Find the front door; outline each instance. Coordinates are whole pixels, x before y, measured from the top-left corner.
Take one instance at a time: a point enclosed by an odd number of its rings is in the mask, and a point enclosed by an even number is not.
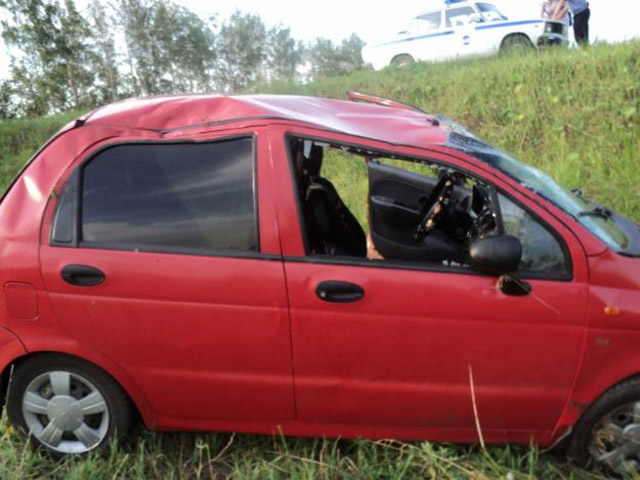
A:
[[[43,275],[57,319],[73,341],[123,369],[141,389],[160,417],[212,420],[286,420],[294,417],[287,297],[274,217],[269,159],[259,147],[254,131],[244,137],[215,137],[188,142],[119,144],[103,149],[83,160],[64,188],[51,229],[50,241],[42,245],[40,255]]]
[[[459,440],[473,440],[476,436],[472,384],[480,423],[488,439],[505,440],[504,431],[516,431],[511,440],[529,441],[530,435],[551,430],[562,412],[577,370],[585,331],[587,290],[583,255],[579,245],[567,230],[548,216],[543,224],[509,196],[498,194],[506,231],[519,237],[524,244],[523,266],[530,271],[531,296],[510,296],[498,289],[496,276],[460,269],[453,263],[386,258],[381,259],[295,254],[297,239],[293,225],[283,239],[286,273],[290,304],[298,418],[304,421],[393,428],[377,432],[398,432],[400,427],[419,429],[405,432],[406,436],[422,436],[427,429],[455,431]],[[369,209],[399,206],[392,222],[412,221],[411,211],[419,211],[435,179],[410,180],[413,174],[394,174],[390,166],[383,175],[369,162]],[[340,193],[343,199],[363,190],[353,173],[363,168],[337,167],[333,159],[343,155],[346,163],[364,161],[354,148],[324,140],[325,160],[332,159],[324,174],[336,185],[347,185]],[[470,189],[463,182],[453,195],[471,210]],[[553,259],[540,254],[536,247],[547,243],[551,255],[569,256]],[[364,228],[385,237],[384,226],[368,224]],[[417,194],[394,199],[394,191],[404,188]],[[534,274],[537,267],[549,272],[552,264],[556,275]],[[352,177],[346,182],[340,180],[341,170]],[[377,156],[373,147],[366,147],[367,155]],[[293,193],[295,189],[283,184],[281,190]],[[368,218],[375,218],[379,212],[370,210]],[[290,176],[282,174],[277,178],[289,180]],[[550,232],[558,228],[559,238]]]

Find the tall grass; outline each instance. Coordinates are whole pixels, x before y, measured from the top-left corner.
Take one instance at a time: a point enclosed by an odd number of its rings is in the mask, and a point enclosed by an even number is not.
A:
[[[346,90],[360,90],[414,104],[430,112],[444,114],[466,125],[485,139],[550,173],[566,187],[581,187],[588,196],[638,220],[640,215],[640,42],[614,46],[600,45],[584,50],[538,52],[523,56],[508,56],[439,64],[417,64],[403,70],[389,69],[379,72],[359,72],[346,77],[327,79],[303,86],[273,85],[260,90],[275,93],[292,93],[343,98]],[[249,479],[459,479],[603,478],[595,474],[575,470],[564,464],[561,456],[541,453],[537,448],[504,446],[488,448],[410,443],[306,439],[217,434],[155,434],[142,432],[133,445],[114,450],[108,455],[54,461],[31,450],[13,434],[5,419],[0,424],[0,479],[144,479],[244,478]],[[54,131],[76,115],[72,113],[55,117],[0,122],[0,188],[5,187],[22,164]],[[353,166],[353,174],[363,178],[363,165]],[[343,188],[353,187],[345,175]],[[367,186],[358,184],[355,189],[361,193]],[[329,169],[338,164],[328,162]]]
[[[3,193],[17,173],[29,158],[58,130],[68,122],[80,115],[77,111],[49,117],[43,117],[35,119],[23,119],[7,121],[0,121],[0,194]]]
[[[325,480],[398,479],[491,479],[500,478],[512,480],[551,479],[603,479],[602,475],[572,469],[560,461],[558,455],[542,455],[536,447],[499,446],[485,451],[476,446],[456,446],[424,442],[406,443],[391,441],[304,439],[244,435],[175,433],[155,434],[142,431],[133,444],[113,448],[104,456],[93,453],[86,457],[73,457],[55,461],[33,450],[14,435],[3,421],[0,425],[0,477],[4,480],[25,480],[46,478],[50,480],[156,479],[160,480],[213,479],[231,478],[252,480],[277,479]]]

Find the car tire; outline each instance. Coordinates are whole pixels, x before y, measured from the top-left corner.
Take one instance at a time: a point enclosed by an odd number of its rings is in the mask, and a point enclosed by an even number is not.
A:
[[[407,54],[403,54],[395,56],[392,60],[390,64],[395,67],[400,68],[404,68],[416,62],[415,61],[414,59],[411,55]]]
[[[501,47],[501,52],[505,53],[508,52],[525,52],[535,48],[530,40],[526,35],[519,34],[515,34],[507,37],[503,41]]]
[[[599,467],[621,475],[640,472],[640,379],[633,379],[620,384],[612,388],[599,398],[586,412],[577,423],[573,432],[568,448],[567,454],[570,461],[580,467]]]
[[[85,454],[93,450],[106,451],[114,441],[122,441],[129,433],[134,422],[134,407],[125,392],[107,373],[95,366],[72,357],[52,354],[34,357],[18,364],[15,368],[10,383],[7,401],[7,412],[13,428],[30,441],[33,447],[58,457],[68,454]]]

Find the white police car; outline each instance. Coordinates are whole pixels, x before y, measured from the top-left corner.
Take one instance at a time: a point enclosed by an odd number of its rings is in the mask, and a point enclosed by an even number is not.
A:
[[[569,42],[568,27],[560,22],[537,19],[511,21],[492,3],[451,0],[446,0],[440,8],[426,11],[414,17],[408,29],[397,34],[395,38],[378,45],[368,46],[363,49],[363,59],[377,70],[389,65],[404,65],[417,60],[435,61],[475,55],[488,55],[507,50],[525,49],[547,45],[558,45],[567,46]]]

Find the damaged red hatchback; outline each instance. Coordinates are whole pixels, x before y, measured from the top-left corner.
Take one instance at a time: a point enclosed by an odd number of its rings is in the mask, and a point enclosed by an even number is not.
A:
[[[10,422],[47,450],[61,454],[99,449],[128,432],[137,415],[152,430],[207,430],[312,436],[390,438],[469,442],[478,440],[477,418],[486,442],[531,442],[547,446],[569,436],[569,454],[577,463],[600,462],[620,471],[640,466],[640,274],[640,226],[560,186],[546,175],[484,143],[455,123],[400,104],[356,93],[350,101],[280,96],[193,96],[129,100],[99,109],[66,126],[29,162],[0,203],[0,274],[2,287],[0,319],[0,368]]]

